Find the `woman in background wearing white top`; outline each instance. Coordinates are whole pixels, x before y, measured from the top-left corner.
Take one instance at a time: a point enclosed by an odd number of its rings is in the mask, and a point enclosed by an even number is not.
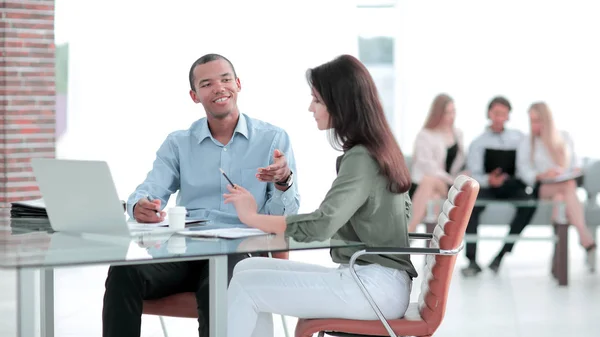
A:
[[[545,103],[538,102],[531,105],[529,112],[531,131],[530,136],[524,139],[517,153],[517,170],[522,180],[530,186],[534,186],[534,194],[541,199],[557,201],[563,201],[566,206],[567,220],[577,228],[580,239],[580,243],[587,252],[587,259],[590,269],[594,269],[594,261],[596,246],[593,236],[586,226],[583,206],[576,194],[577,184],[574,178],[566,181],[552,182],[552,180],[562,174],[570,172],[577,172],[581,170],[575,154],[572,140],[568,133],[558,131],[554,124],[551,111]]]
[[[453,99],[445,94],[439,94],[434,100],[423,128],[418,134],[415,141],[411,169],[411,177],[412,183],[409,193],[413,203],[413,211],[411,220],[408,228],[409,232],[415,232],[417,224],[421,223],[426,214],[428,201],[446,197],[450,187],[465,165],[466,158],[464,149],[462,132],[453,126],[456,114]]]

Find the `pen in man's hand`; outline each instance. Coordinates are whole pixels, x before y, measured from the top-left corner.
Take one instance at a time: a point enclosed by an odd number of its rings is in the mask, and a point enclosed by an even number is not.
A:
[[[233,183],[228,177],[225,173],[223,169],[219,168],[221,169],[219,169],[222,174],[230,184],[233,187],[231,188],[235,188],[235,185]]]
[[[151,202],[155,200],[154,198],[153,198],[149,195],[147,195],[147,199]],[[158,218],[162,217],[161,216],[161,215],[160,211],[156,211],[155,213]]]

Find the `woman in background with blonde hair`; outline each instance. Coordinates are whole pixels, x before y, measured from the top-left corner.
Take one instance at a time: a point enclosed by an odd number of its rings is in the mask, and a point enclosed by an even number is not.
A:
[[[542,102],[535,102],[529,109],[531,132],[530,136],[525,138],[517,153],[517,171],[523,181],[530,186],[534,186],[534,195],[541,199],[565,202],[567,219],[577,229],[580,239],[580,243],[587,252],[587,261],[590,269],[594,270],[596,244],[593,236],[586,226],[583,206],[576,195],[577,184],[575,180],[581,170],[574,149],[572,140],[567,132],[557,130],[554,123],[551,112],[546,103]],[[556,179],[563,174],[572,175],[574,179]]]
[[[411,174],[412,185],[409,194],[413,203],[413,214],[408,228],[410,232],[415,232],[417,224],[421,223],[426,214],[428,201],[446,197],[450,187],[465,165],[465,157],[462,132],[454,127],[455,113],[455,106],[452,98],[445,94],[439,94],[433,101],[423,129],[418,133],[415,142],[412,161]]]

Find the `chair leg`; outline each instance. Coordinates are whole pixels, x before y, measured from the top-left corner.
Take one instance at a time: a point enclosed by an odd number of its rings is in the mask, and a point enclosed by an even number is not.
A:
[[[285,316],[283,315],[281,315],[282,323],[285,336],[286,337],[290,337],[289,334],[287,324],[285,318]]]
[[[167,331],[165,322],[163,316],[159,316],[160,321],[163,332],[164,337],[168,337],[168,333]]]

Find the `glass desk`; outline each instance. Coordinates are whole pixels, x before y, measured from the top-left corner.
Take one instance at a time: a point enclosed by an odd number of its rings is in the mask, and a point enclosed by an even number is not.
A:
[[[257,254],[269,252],[308,250],[345,247],[353,246],[362,248],[362,243],[337,240],[306,242],[297,242],[290,238],[278,235],[257,236],[238,239],[210,239],[187,237],[176,235],[159,235],[145,234],[134,237],[65,233],[48,230],[43,220],[0,219],[0,269],[15,270],[17,275],[17,336],[22,337],[54,337],[54,269],[62,267],[87,266],[98,264],[123,265],[132,265],[148,263],[161,263],[205,259],[209,259],[210,305],[210,337],[226,336],[227,300],[227,255],[240,253]]]

